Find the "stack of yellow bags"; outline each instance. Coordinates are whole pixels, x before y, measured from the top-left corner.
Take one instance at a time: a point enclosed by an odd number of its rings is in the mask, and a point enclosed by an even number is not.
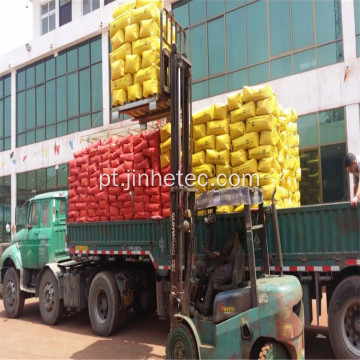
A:
[[[201,174],[207,178],[208,182],[207,190],[203,185],[204,179],[198,179],[195,186],[199,194],[204,191],[233,186],[250,185],[257,186],[257,180],[263,189],[265,204],[270,204],[273,192],[276,187],[275,200],[278,208],[300,206],[299,182],[301,177],[299,154],[299,138],[297,134],[297,116],[295,111],[291,109],[285,111],[278,105],[276,97],[269,85],[262,88],[244,87],[243,91],[229,96],[227,106],[216,104],[198,112],[193,115],[193,135],[194,139],[193,172],[197,177]],[[236,207],[222,207],[216,210],[223,213],[243,210],[242,206]],[[216,178],[220,174],[224,174],[220,181]],[[231,176],[236,173],[238,177]]]
[[[160,16],[163,5],[163,0],[133,0],[122,4],[114,9],[113,18],[115,19],[109,25],[109,32],[112,48],[112,52],[109,54],[111,66],[111,92],[113,99],[113,106],[123,105],[124,103],[131,102],[157,94],[160,90],[160,71],[159,67],[160,57]],[[163,29],[166,29],[166,19],[163,23]]]

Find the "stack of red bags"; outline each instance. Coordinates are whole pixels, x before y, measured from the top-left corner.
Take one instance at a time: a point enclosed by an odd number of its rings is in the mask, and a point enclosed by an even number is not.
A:
[[[134,137],[134,162],[135,180],[136,182],[134,188],[134,205],[135,219],[146,219],[162,217],[161,194],[160,187],[161,183],[159,146],[160,142],[160,132],[158,130],[145,134],[141,133],[135,136]]]

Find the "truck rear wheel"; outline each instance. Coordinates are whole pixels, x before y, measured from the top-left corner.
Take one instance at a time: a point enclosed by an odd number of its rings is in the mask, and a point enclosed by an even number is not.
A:
[[[48,268],[43,274],[40,281],[39,290],[39,305],[41,317],[44,323],[48,325],[55,325],[60,319],[63,313],[63,301],[59,297],[59,284],[53,272]]]
[[[350,276],[339,283],[336,288],[331,298],[328,315],[329,331],[329,335],[333,350],[337,358],[357,359],[360,358],[360,276]]]
[[[114,332],[118,327],[120,323],[120,317],[121,313],[120,304],[120,293],[113,274],[109,272],[101,272],[95,276],[91,284],[89,295],[89,302],[88,307],[90,320],[94,333],[101,336],[108,336]]]
[[[198,359],[198,354],[195,340],[194,336],[189,328],[185,323],[179,323],[174,325],[169,334],[167,339],[166,350],[166,359]]]
[[[6,271],[3,284],[3,300],[6,313],[9,318],[15,318],[19,316],[22,312],[24,306],[25,296],[24,292],[20,290],[20,283],[18,274],[14,267],[10,267]]]

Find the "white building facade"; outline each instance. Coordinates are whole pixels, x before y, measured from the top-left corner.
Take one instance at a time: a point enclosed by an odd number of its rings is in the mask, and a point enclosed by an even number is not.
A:
[[[258,85],[270,83],[281,105],[296,109],[299,115],[298,128],[300,139],[301,167],[308,170],[303,173],[301,193],[304,204],[349,200],[352,181],[345,172],[342,161],[345,152],[360,153],[360,0],[305,1],[239,0],[165,1],[166,7],[173,10],[176,18],[187,31],[188,55],[193,64],[193,112],[214,102],[226,102],[227,95],[247,85]],[[33,27],[34,40],[0,57],[0,241],[6,241],[5,224],[15,225],[15,209],[33,194],[51,190],[67,188],[67,163],[72,157],[73,152],[97,138],[106,138],[110,133],[120,131],[125,134],[136,126],[130,119],[112,119],[110,91],[108,23],[112,20],[113,7],[123,1],[95,0],[55,0],[47,1],[33,0]]]

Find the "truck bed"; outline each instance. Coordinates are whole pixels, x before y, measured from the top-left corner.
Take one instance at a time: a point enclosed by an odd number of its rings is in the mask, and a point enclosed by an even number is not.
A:
[[[355,209],[351,208],[348,202],[317,205],[278,210],[278,217],[283,256],[285,266],[345,266],[345,262],[354,259],[360,258],[360,206]],[[170,261],[170,250],[169,246],[170,232],[170,223],[168,218],[161,220],[142,220],[114,222],[88,223],[68,223],[68,249],[74,253],[134,255],[145,255],[144,260],[151,260],[158,269],[167,269]],[[240,228],[242,214],[226,214],[217,216],[217,221],[215,225],[215,249],[219,249],[222,243],[226,242],[228,234]],[[208,235],[208,231],[203,222],[203,218],[199,218],[196,233],[196,242],[197,252],[201,254],[201,242],[206,242]],[[268,240],[271,263],[274,263],[276,252],[272,222],[267,225]],[[260,251],[260,245],[255,234],[255,251]]]

